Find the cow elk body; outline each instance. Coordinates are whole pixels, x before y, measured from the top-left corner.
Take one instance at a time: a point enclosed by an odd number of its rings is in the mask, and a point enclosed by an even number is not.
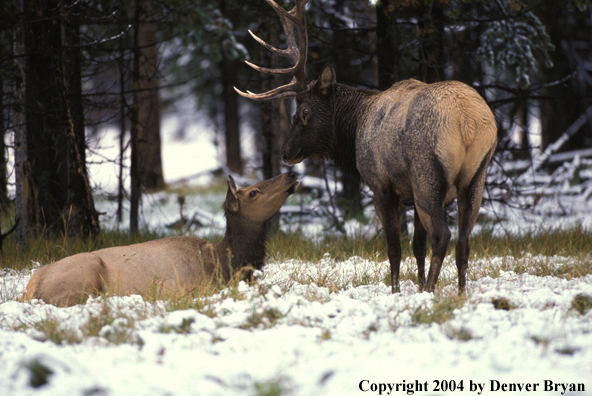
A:
[[[227,195],[223,207],[227,223],[226,234],[220,243],[214,244],[198,238],[185,236],[172,237],[126,246],[114,247],[73,255],[41,268],[32,275],[21,300],[40,299],[48,303],[60,306],[71,306],[83,301],[87,296],[102,293],[115,293],[124,295],[152,293],[156,291],[158,296],[177,296],[192,292],[198,287],[210,284],[218,279],[226,283],[235,275],[247,278],[252,270],[262,268],[265,258],[265,243],[269,227],[269,219],[278,211],[290,194],[294,193],[299,185],[296,172],[289,172],[246,188],[237,189],[233,178],[229,177]]]
[[[398,205],[408,201],[414,202],[414,221],[413,252],[417,262],[420,288],[434,291],[451,235],[446,223],[445,208],[456,196],[458,205],[458,238],[456,253],[459,292],[465,292],[469,250],[469,235],[475,223],[481,203],[487,168],[496,147],[497,133],[495,118],[483,98],[472,88],[460,82],[450,81],[427,84],[411,79],[398,82],[386,91],[360,89],[337,83],[334,71],[327,65],[317,80],[307,84],[303,81],[306,49],[296,45],[292,31],[296,28],[301,38],[306,38],[304,7],[307,1],[297,1],[294,10],[287,12],[270,0],[266,0],[280,15],[288,42],[288,50],[280,50],[263,43],[270,50],[297,60],[296,65],[290,69],[267,69],[252,65],[255,69],[263,72],[295,75],[291,83],[262,94],[245,93],[237,90],[243,96],[256,100],[276,100],[295,96],[297,104],[290,131],[282,148],[283,160],[290,165],[297,164],[307,157],[333,159],[339,167],[359,173],[373,192],[376,212],[382,224],[387,242],[393,292],[398,289],[401,254]],[[426,241],[428,233],[431,237],[432,255],[427,282],[425,276]]]

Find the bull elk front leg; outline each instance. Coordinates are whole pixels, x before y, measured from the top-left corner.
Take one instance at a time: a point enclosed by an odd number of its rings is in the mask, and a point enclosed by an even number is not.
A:
[[[418,268],[418,279],[419,287],[420,291],[425,291],[425,269],[426,246],[427,238],[427,232],[420,220],[418,213],[416,209],[414,209],[414,227],[413,240],[412,244],[414,257],[415,257]]]
[[[382,190],[378,193],[374,193],[374,204],[376,212],[382,224],[386,239],[391,272],[391,288],[393,293],[400,291],[399,280],[401,254],[399,216],[398,213],[399,199],[398,195],[388,188]]]

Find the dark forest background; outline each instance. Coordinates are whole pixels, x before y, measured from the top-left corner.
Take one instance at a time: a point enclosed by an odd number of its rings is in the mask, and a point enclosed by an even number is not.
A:
[[[220,140],[225,146],[227,170],[240,175],[246,170],[241,145],[241,126],[253,126],[261,153],[256,169],[264,179],[280,173],[279,147],[289,126],[293,104],[289,101],[258,103],[238,97],[232,86],[261,93],[288,81],[259,73],[242,63],[246,59],[265,67],[287,67],[286,60],[271,54],[247,35],[248,28],[270,44],[281,47],[284,43],[280,20],[265,0],[95,0],[3,0],[0,6],[0,134],[13,139],[0,139],[0,201],[2,213],[11,213],[18,245],[25,248],[31,236],[51,234],[101,235],[86,166],[88,132],[108,125],[120,128],[120,157],[131,156],[131,167],[121,166],[120,181],[128,173],[132,184],[127,192],[121,182],[118,200],[130,199],[130,232],[137,232],[140,194],[165,188],[162,172],[160,122],[163,113],[175,104],[166,92],[183,86],[197,98],[196,114],[206,114],[219,126]],[[327,62],[335,68],[339,82],[384,90],[398,80],[413,78],[429,82],[453,79],[472,85],[489,103],[499,124],[499,150],[509,152],[510,158],[531,160],[533,145],[530,123],[541,122],[540,151],[549,148],[592,156],[592,134],[592,11],[589,0],[380,0],[376,5],[364,0],[310,0],[306,13],[309,37],[308,80],[315,79]],[[341,174],[349,212],[361,211],[360,182],[354,175]],[[9,196],[8,175],[14,171],[16,195]],[[6,168],[8,155],[15,155],[15,169]],[[559,147],[552,146],[562,135],[569,138]],[[286,8],[293,8],[293,2],[279,2]]]

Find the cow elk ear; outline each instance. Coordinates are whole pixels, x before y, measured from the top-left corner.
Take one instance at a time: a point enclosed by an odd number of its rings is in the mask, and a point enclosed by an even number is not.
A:
[[[234,180],[230,174],[228,177],[228,189],[225,204],[224,206],[230,211],[236,213],[239,209],[239,205],[237,193],[237,187]]]
[[[315,86],[320,92],[322,95],[326,95],[328,93],[330,86],[336,82],[335,72],[331,66],[327,64],[324,68],[322,73],[318,80]]]

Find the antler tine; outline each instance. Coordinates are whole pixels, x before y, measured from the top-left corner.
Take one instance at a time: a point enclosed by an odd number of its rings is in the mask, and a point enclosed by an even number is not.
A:
[[[234,86],[234,90],[240,95],[246,98],[254,100],[279,100],[287,98],[296,96],[298,92],[293,88],[296,88],[296,82],[294,78],[290,83],[260,94],[256,94],[249,91],[244,92],[235,87]]]
[[[279,49],[265,42],[249,30],[252,37],[259,43],[272,52],[278,55],[290,58],[295,63],[293,67],[276,69],[260,67],[250,62],[246,61],[249,66],[262,73],[294,76],[290,83],[261,94],[257,94],[247,91],[247,93],[240,91],[235,86],[235,90],[242,96],[256,100],[276,100],[295,96],[297,93],[306,89],[306,82],[305,67],[307,55],[308,39],[305,18],[305,6],[309,0],[297,0],[293,10],[287,11],[273,0],[266,0],[276,12],[280,18],[287,42],[287,49]],[[297,45],[294,28],[298,31],[300,42]]]
[[[257,36],[249,29],[248,31],[253,38],[260,44],[272,52],[273,52],[279,55],[287,57],[291,57],[291,54],[289,50],[285,50],[276,48],[269,44],[264,41]],[[252,64],[249,63],[250,66],[253,67]]]
[[[263,73],[270,74],[287,75],[291,75],[295,74],[296,68],[296,66],[295,66],[288,68],[282,68],[278,69],[266,68],[258,66],[248,61],[245,61],[249,66],[258,71]]]

